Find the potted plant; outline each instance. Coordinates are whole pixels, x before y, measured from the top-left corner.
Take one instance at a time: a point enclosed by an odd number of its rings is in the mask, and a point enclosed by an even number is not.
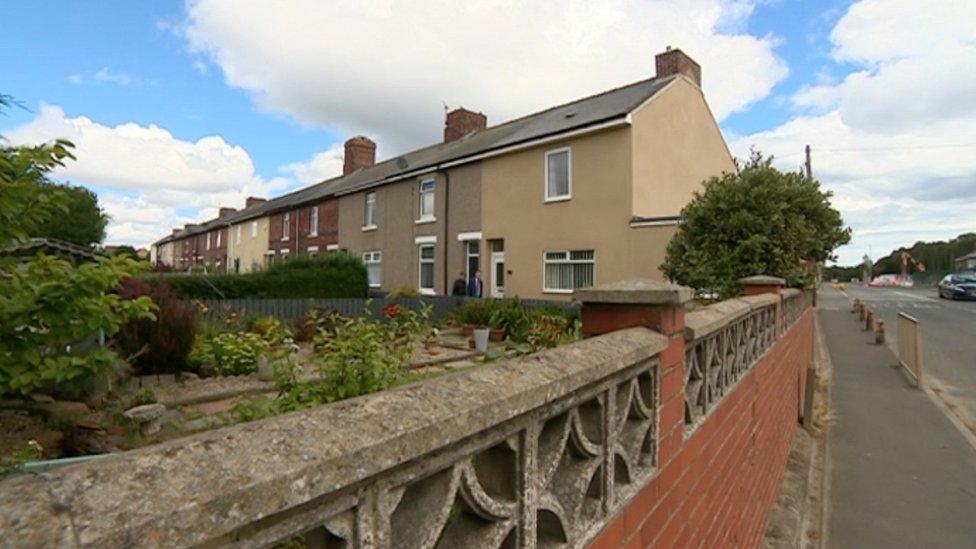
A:
[[[456,316],[457,321],[461,326],[462,334],[466,336],[471,337],[475,328],[489,328],[492,314],[495,308],[494,302],[490,300],[472,300],[463,304],[458,310]]]

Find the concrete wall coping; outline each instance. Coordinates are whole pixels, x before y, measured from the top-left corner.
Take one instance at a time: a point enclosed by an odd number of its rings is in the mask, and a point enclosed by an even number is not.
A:
[[[685,314],[685,339],[690,340],[699,339],[717,331],[754,310],[774,305],[780,300],[776,294],[761,294],[757,295],[735,298],[715,303]]]
[[[796,288],[786,288],[780,292],[784,299],[790,298],[798,296],[802,296],[804,294],[803,290]]]
[[[577,290],[574,296],[584,303],[603,303],[626,304],[661,305],[669,304],[678,305],[690,301],[694,296],[694,289],[675,284],[647,279],[631,279],[603,284]]]
[[[667,337],[645,328],[629,328],[516,359],[303,411],[199,434],[41,474],[14,476],[0,483],[0,531],[4,532],[4,544],[21,547],[132,546],[184,546],[233,542],[232,533],[272,515],[315,501],[329,501],[376,475],[442,450],[502,423],[541,408],[561,397],[582,390],[660,353],[667,345]]]
[[[783,278],[767,275],[754,275],[748,277],[740,278],[739,281],[741,285],[759,285],[766,286],[768,285],[785,286],[786,282]]]

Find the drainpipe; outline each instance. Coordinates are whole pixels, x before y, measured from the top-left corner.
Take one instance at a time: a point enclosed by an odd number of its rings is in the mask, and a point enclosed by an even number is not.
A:
[[[445,182],[445,188],[444,195],[445,199],[444,218],[444,233],[443,256],[444,256],[443,265],[444,296],[450,295],[449,287],[450,283],[449,272],[449,246],[450,242],[449,235],[449,222],[450,178],[449,171],[444,170]]]

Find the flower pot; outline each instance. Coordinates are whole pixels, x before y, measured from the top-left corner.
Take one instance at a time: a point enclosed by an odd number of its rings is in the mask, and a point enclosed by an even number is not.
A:
[[[490,330],[486,328],[477,328],[473,330],[473,336],[475,348],[477,351],[483,353],[487,351],[490,334]]]
[[[490,329],[489,340],[493,342],[500,342],[504,340],[504,336],[505,334],[504,330],[500,329]]]

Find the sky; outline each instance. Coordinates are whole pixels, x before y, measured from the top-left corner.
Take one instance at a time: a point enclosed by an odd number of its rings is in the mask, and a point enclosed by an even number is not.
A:
[[[519,2],[514,0],[418,1],[362,0],[349,5],[315,0],[211,0],[136,2],[127,1],[18,3],[6,0],[4,33],[0,38],[0,92],[14,97],[20,105],[0,114],[0,132],[9,144],[37,144],[60,136],[75,142],[77,159],[55,173],[56,179],[93,188],[111,219],[105,243],[146,245],[185,223],[214,217],[219,206],[242,207],[246,196],[273,196],[340,174],[344,139],[362,133],[377,141],[379,159],[439,141],[445,106],[483,111],[492,124],[653,75],[653,56],[669,45],[681,48],[702,65],[704,93],[733,153],[743,159],[753,147],[775,156],[778,167],[797,170],[809,143],[814,172],[853,231],[852,243],[837,250],[839,263],[850,264],[920,240],[946,239],[976,229],[976,2],[957,0],[740,0]]]

